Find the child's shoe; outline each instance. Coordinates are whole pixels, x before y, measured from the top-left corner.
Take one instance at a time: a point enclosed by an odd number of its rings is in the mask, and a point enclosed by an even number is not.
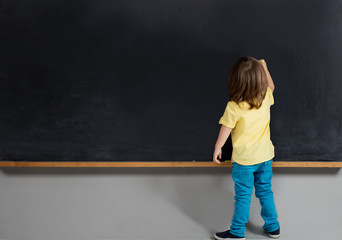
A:
[[[268,236],[271,238],[276,239],[280,237],[280,226],[278,229],[272,232],[267,232]]]
[[[214,235],[215,239],[220,240],[227,240],[236,239],[245,240],[245,237],[241,237],[234,235],[230,233],[230,230],[227,230],[227,231],[215,233]]]

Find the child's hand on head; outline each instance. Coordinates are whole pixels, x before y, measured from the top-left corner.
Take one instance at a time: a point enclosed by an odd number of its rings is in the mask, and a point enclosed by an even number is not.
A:
[[[222,163],[218,160],[218,156],[219,158],[220,159],[221,159],[221,155],[222,153],[221,148],[215,148],[213,156],[213,162],[220,164]]]
[[[264,59],[259,59],[258,61],[262,64],[265,69],[267,69],[267,65]]]

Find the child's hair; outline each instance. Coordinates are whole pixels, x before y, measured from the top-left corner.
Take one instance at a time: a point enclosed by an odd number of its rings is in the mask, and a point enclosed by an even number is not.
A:
[[[239,59],[234,65],[229,75],[228,82],[228,87],[230,99],[238,104],[241,102],[245,101],[250,104],[250,109],[254,108],[258,109],[262,104],[262,102],[265,97],[268,85],[266,73],[264,68],[260,62],[256,59],[250,56],[246,56]]]

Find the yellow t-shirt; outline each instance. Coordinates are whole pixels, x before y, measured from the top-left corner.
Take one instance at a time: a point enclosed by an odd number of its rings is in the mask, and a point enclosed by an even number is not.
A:
[[[267,161],[274,157],[274,147],[270,138],[270,129],[269,125],[270,119],[270,106],[274,104],[274,100],[272,91],[268,86],[265,98],[262,103],[261,107],[258,109],[248,109],[250,105],[246,102],[241,102],[239,105],[232,101],[228,102],[224,113],[218,123],[232,129],[231,135],[233,148],[232,160],[242,165],[252,165]]]

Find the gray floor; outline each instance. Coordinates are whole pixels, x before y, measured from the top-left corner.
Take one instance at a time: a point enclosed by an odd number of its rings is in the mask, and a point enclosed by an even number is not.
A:
[[[229,227],[234,208],[233,182],[231,178],[231,169],[223,168],[217,169],[207,168],[71,168],[1,168],[0,175],[0,240],[7,240],[172,240],[211,240],[215,232],[224,231]],[[297,240],[302,239],[338,239],[342,234],[342,215],[341,211],[342,195],[342,172],[338,169],[274,169],[273,188],[281,226],[281,239]],[[253,195],[250,214],[250,220],[246,234],[247,239],[268,239],[262,232],[263,221],[260,216],[260,207],[258,201]]]

